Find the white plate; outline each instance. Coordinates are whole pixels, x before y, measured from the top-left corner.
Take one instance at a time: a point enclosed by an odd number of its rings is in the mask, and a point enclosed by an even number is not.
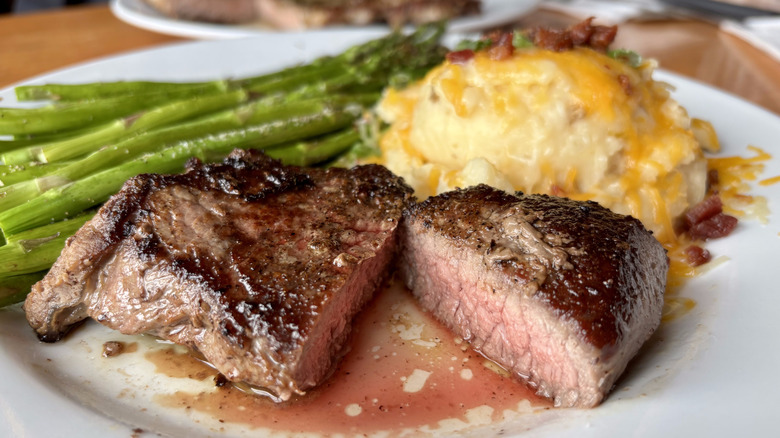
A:
[[[728,256],[732,260],[684,286],[682,294],[698,303],[691,313],[661,327],[602,407],[591,410],[546,410],[474,435],[490,435],[503,429],[503,435],[581,437],[628,436],[660,437],[675,436],[731,437],[736,436],[775,436],[777,427],[780,355],[780,320],[777,316],[780,300],[774,271],[780,248],[780,221],[775,213],[767,225],[743,220],[734,235],[708,245],[715,254]],[[0,310],[0,437],[129,437],[135,428],[171,436],[205,436],[213,433],[208,418],[193,419],[181,410],[162,409],[143,393],[167,383],[163,377],[150,371],[148,362],[120,358],[107,368],[99,356],[100,339],[115,339],[119,336],[94,323],[77,332],[66,342],[50,345],[38,343],[19,309]],[[254,74],[333,52],[373,35],[333,32],[329,40],[314,36],[269,34],[255,39],[185,43],[98,61],[39,77],[28,83],[145,79],[166,80],[197,80]],[[747,145],[756,145],[779,155],[780,118],[740,99],[672,74],[660,72],[657,77],[678,86],[675,96],[694,116],[710,120],[720,133],[724,154],[750,156]],[[751,193],[766,196],[774,213],[780,212],[780,186],[755,186]],[[767,163],[763,177],[780,175],[780,161],[776,157]],[[0,91],[4,106],[16,105],[11,88]],[[252,431],[238,428],[234,435],[253,435]],[[127,385],[140,389],[128,397]]]
[[[205,39],[221,39],[246,37],[275,31],[256,25],[226,25],[184,20],[169,18],[148,5],[142,0],[111,0],[110,4],[112,12],[120,19],[135,26],[156,32],[185,37]],[[498,26],[518,19],[531,10],[538,4],[540,0],[483,0],[482,13],[477,16],[453,19],[449,26],[450,32],[471,32]],[[339,26],[326,28],[331,31],[342,32],[348,30],[360,32],[367,29],[381,29],[387,31],[387,26],[375,25],[376,26],[353,27]]]

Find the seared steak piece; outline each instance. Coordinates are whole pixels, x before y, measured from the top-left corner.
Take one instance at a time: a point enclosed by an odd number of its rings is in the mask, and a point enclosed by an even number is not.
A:
[[[393,27],[398,27],[408,23],[418,24],[480,13],[480,0],[255,0],[261,20],[281,29],[294,29],[317,28],[336,24],[364,25],[376,22],[386,22]]]
[[[163,15],[173,18],[187,20],[202,21],[215,23],[234,24],[247,23],[256,20],[258,15],[256,4],[256,0],[143,0]]]
[[[310,169],[286,166],[257,152],[235,151],[221,164],[205,165],[193,161],[184,175],[141,175],[129,180],[71,240],[47,276],[35,286],[23,306],[29,322],[43,341],[56,341],[74,324],[88,316],[125,334],[150,333],[194,348],[229,379],[263,387],[282,400],[313,387],[325,379],[338,360],[350,328],[351,320],[378,287],[397,247],[396,231],[404,208],[412,200],[411,189],[382,166],[368,165],[349,169]]]
[[[600,403],[631,359],[660,323],[668,261],[665,251],[637,219],[616,214],[592,202],[580,202],[542,195],[512,195],[482,185],[470,189],[453,191],[431,198],[408,209],[402,227],[402,273],[406,283],[425,308],[478,350],[536,388],[538,394],[552,399],[556,406],[592,407]]]
[[[282,29],[308,29],[340,24],[353,25],[364,25],[376,22],[386,22],[395,27],[408,23],[418,24],[480,13],[480,0],[219,0],[144,0],[150,5],[165,15],[175,18],[220,23],[249,23],[255,21]]]

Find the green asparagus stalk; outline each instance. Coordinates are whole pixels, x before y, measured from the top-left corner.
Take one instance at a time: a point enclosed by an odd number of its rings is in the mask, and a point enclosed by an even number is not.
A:
[[[27,201],[36,197],[45,192],[44,186],[40,183],[44,181],[50,181],[54,182],[53,188],[67,183],[69,181],[59,181],[48,179],[44,177],[31,180],[23,181],[2,188],[3,192],[0,192],[0,211],[6,210],[22,204]]]
[[[9,151],[37,144],[52,142],[74,137],[88,132],[93,128],[89,127],[85,127],[87,128],[70,130],[65,132],[59,132],[41,135],[17,135],[11,138],[0,140],[0,153]]]
[[[61,252],[68,237],[72,236],[93,214],[80,215],[71,219],[44,226],[37,229],[32,229],[8,238],[8,242],[0,248],[0,278],[10,276],[33,273],[50,268]]]
[[[0,277],[0,307],[3,307],[22,302],[29,293],[33,285],[44,277],[48,269],[37,272],[28,274],[5,277]]]
[[[443,27],[434,26],[424,28],[409,36],[395,35],[393,43],[380,49],[370,45],[375,50],[381,50],[382,56],[376,56],[376,52],[357,50],[353,53],[352,62],[349,69],[341,74],[323,78],[292,90],[286,95],[286,99],[293,99],[333,93],[343,93],[358,89],[365,91],[380,91],[393,81],[395,85],[403,85],[422,76],[432,67],[442,61],[445,53],[438,43]],[[377,40],[377,44],[388,41]]]
[[[27,274],[50,268],[61,252],[64,247],[67,236],[59,235],[37,242],[32,246],[24,248],[19,245],[9,244],[0,247],[0,278],[4,276]]]
[[[51,84],[19,86],[15,88],[17,100],[22,101],[53,100],[62,102],[101,99],[132,95],[134,96],[156,94],[165,94],[180,97],[217,93],[225,91],[229,85],[228,81],[219,80],[215,81],[192,83],[175,83],[140,81],[96,83],[82,84]]]
[[[3,188],[20,182],[29,180],[40,177],[71,164],[68,162],[62,162],[58,163],[35,163],[23,165],[0,165],[0,199],[3,195]]]
[[[142,94],[107,98],[93,101],[85,101],[58,103],[36,108],[0,108],[0,135],[43,134],[79,129],[100,124],[115,119],[128,116],[169,102],[188,97],[182,96],[158,93],[149,95]]]
[[[104,145],[111,144],[122,138],[141,132],[174,123],[190,119],[237,105],[247,100],[247,93],[239,90],[222,94],[203,96],[173,102],[127,117],[123,117],[83,135],[68,139],[34,146],[5,153],[0,158],[7,165],[27,163],[33,161],[49,163],[67,160],[81,156],[93,151]]]
[[[289,165],[304,166],[310,166],[330,160],[338,156],[351,148],[354,144],[360,140],[360,136],[358,131],[351,126],[343,130],[323,137],[315,140],[300,142],[281,147],[268,150],[266,153],[273,158],[279,159],[284,163]]]
[[[269,80],[263,81],[249,80],[242,82],[242,87],[251,92],[256,94],[265,95],[290,91],[309,83],[323,80],[327,78],[343,74],[346,70],[343,65],[335,64],[327,64],[315,69],[300,70],[294,74],[283,76]]]
[[[7,245],[18,244],[24,248],[28,248],[35,245],[35,242],[39,242],[54,236],[64,235],[65,236],[71,236],[89,220],[94,216],[95,210],[88,210],[74,217],[55,222],[8,236]]]
[[[141,173],[171,173],[181,171],[183,165],[191,156],[207,160],[215,155],[223,156],[234,148],[251,147],[261,149],[323,134],[345,127],[355,119],[360,108],[352,103],[335,104],[331,102],[312,105],[306,112],[301,112],[304,105],[312,102],[298,102],[287,107],[286,118],[277,118],[254,125],[193,140],[182,141],[173,146],[156,153],[144,155],[115,167],[91,175],[66,185],[51,189],[19,206],[0,212],[0,228],[7,239],[14,234],[74,215],[104,201],[119,189],[126,180]],[[299,111],[293,114],[296,105]]]
[[[259,87],[263,87],[268,84],[280,81],[292,76],[303,75],[319,70],[323,65],[323,59],[307,64],[297,65],[269,73],[233,80],[230,82],[231,86],[248,90]]]
[[[402,41],[404,37],[399,33],[392,33],[384,37],[375,39],[356,45],[335,56],[330,55],[321,57],[308,64],[291,67],[272,73],[233,81],[233,85],[255,92],[288,91],[293,82],[298,85],[304,84],[309,80],[319,80],[343,73],[350,69],[350,66],[361,63],[367,58],[379,56],[383,56],[384,50],[388,50]]]
[[[22,101],[52,100],[64,102],[87,101],[125,96],[131,96],[161,94],[184,96],[219,93],[231,89],[250,89],[263,87],[275,82],[300,75],[307,75],[312,72],[321,70],[324,63],[329,57],[324,57],[318,62],[291,67],[278,71],[266,74],[235,80],[224,80],[182,83],[138,81],[101,82],[95,83],[73,84],[49,84],[20,86],[15,89],[17,100]]]

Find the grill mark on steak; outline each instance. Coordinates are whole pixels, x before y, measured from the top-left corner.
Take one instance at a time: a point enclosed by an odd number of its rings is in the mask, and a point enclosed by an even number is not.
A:
[[[202,164],[196,161],[188,162],[188,171],[180,175],[142,175],[132,179],[71,239],[48,275],[34,287],[24,305],[29,322],[43,341],[57,341],[71,325],[88,316],[123,333],[151,333],[198,350],[228,379],[264,387],[283,400],[321,383],[336,363],[348,335],[351,319],[376,290],[396,249],[396,229],[405,206],[412,200],[411,189],[383,167],[370,165],[347,169],[307,169],[283,165],[257,152],[235,151],[221,164]]]
[[[402,252],[401,271],[405,281],[424,307],[477,349],[535,387],[540,395],[551,398],[557,406],[595,406],[601,402],[629,361],[659,325],[668,263],[664,249],[636,219],[616,214],[592,202],[579,202],[543,195],[511,195],[483,185],[438,195],[408,209],[402,227]]]

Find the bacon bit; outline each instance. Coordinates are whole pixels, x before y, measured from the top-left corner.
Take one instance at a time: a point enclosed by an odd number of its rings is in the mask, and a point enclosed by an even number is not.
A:
[[[553,51],[561,52],[578,47],[588,47],[604,53],[612,42],[613,42],[618,30],[617,26],[604,26],[591,24],[595,18],[591,17],[578,23],[567,29],[552,29],[539,27],[528,30],[525,35],[536,47]],[[511,57],[515,49],[513,42],[514,32],[505,32],[498,29],[482,36],[481,40],[491,42],[486,48],[491,59],[502,60]],[[450,52],[446,59],[455,64],[461,64],[473,58],[473,51],[469,49],[454,52]]]
[[[570,33],[568,31],[543,28],[539,28],[533,33],[532,40],[535,46],[545,49],[553,51],[561,52],[572,49],[574,46]]]
[[[576,24],[565,30],[558,30],[543,28],[537,28],[532,30],[528,35],[537,47],[555,51],[563,51],[571,49],[575,47],[590,47],[595,50],[604,52],[614,40],[618,30],[617,26],[610,26],[592,25],[593,16]]]
[[[589,47],[600,52],[605,52],[617,34],[617,26],[593,26],[593,16],[565,30],[548,29],[540,27],[531,31],[528,36],[534,43],[537,47],[558,52],[571,49],[575,47]]]
[[[488,51],[488,55],[491,59],[499,61],[510,58],[514,52],[514,47],[512,43],[513,35],[511,32],[506,32],[501,34],[498,38],[494,43]]]
[[[606,51],[615,38],[618,30],[617,26],[594,26],[592,35],[589,40],[590,47],[598,51]]]
[[[722,208],[723,206],[722,201],[719,196],[715,195],[705,198],[704,200],[687,210],[684,216],[685,227],[688,229],[697,224],[703,222],[712,217],[722,212]]]
[[[626,95],[631,96],[633,93],[633,88],[630,79],[627,75],[621,74],[618,77],[618,81],[621,86],[623,89]]]
[[[705,240],[724,237],[730,234],[735,228],[738,222],[737,218],[723,213],[723,205],[719,196],[715,195],[711,195],[698,204],[688,209],[683,218],[684,231],[688,233],[691,238]]]
[[[594,28],[591,24],[595,17],[590,17],[577,24],[572,26],[569,30],[572,41],[575,46],[579,46],[586,45],[590,40],[594,32]]]
[[[507,32],[500,30],[494,30],[482,36],[481,40],[489,40],[493,43],[497,42],[501,37],[503,35],[508,33],[510,34],[513,32]]]
[[[736,227],[738,222],[737,218],[723,213],[719,213],[711,217],[690,227],[688,233],[692,238],[697,239],[706,240],[725,237],[729,235]]]
[[[465,64],[474,57],[474,51],[470,49],[463,50],[457,51],[447,53],[446,57],[447,61],[453,64]]]
[[[720,182],[719,173],[717,169],[710,169],[707,174],[707,179],[706,184],[708,192],[711,189],[718,186]]]
[[[693,267],[696,267],[704,264],[708,262],[712,259],[711,253],[707,250],[697,245],[691,245],[684,250],[688,264]]]

